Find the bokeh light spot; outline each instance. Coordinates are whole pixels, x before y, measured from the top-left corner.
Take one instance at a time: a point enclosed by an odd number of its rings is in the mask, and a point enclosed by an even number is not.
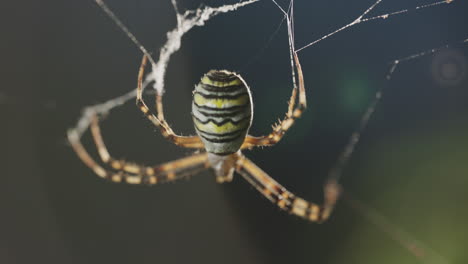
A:
[[[431,69],[432,76],[436,83],[444,87],[454,86],[460,84],[466,77],[468,68],[466,58],[463,53],[457,50],[447,49],[449,50],[444,50],[437,53],[435,55],[432,62]]]

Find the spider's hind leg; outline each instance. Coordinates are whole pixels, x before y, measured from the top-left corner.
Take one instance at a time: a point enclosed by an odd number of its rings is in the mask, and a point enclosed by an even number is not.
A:
[[[239,156],[236,166],[236,171],[241,175],[261,193],[268,199],[275,204],[281,209],[305,219],[314,222],[323,222],[327,220],[331,214],[338,198],[340,195],[341,188],[336,181],[331,181],[327,182],[324,188],[324,202],[321,206],[315,203],[310,202],[296,196],[287,190],[251,161],[243,156]]]
[[[102,137],[101,130],[99,126],[99,121],[97,115],[93,115],[91,121],[91,133],[92,135],[101,160],[113,169],[117,171],[138,175],[143,178],[149,178],[145,183],[153,184],[160,182],[170,181],[181,178],[189,174],[194,174],[201,169],[208,168],[209,166],[207,153],[195,154],[191,156],[156,166],[147,166],[128,161],[115,159],[109,153]],[[116,176],[114,181],[120,181]]]
[[[91,122],[91,131],[100,157],[103,162],[113,169],[106,169],[95,161],[89,154],[82,144],[78,135],[74,130],[69,131],[68,136],[69,141],[80,159],[100,177],[115,182],[125,182],[129,184],[149,184],[149,185],[176,180],[185,177],[193,175],[203,170],[207,169],[210,165],[208,161],[207,153],[201,153],[173,161],[164,163],[156,166],[146,166],[123,160],[119,160],[112,158],[107,149],[102,138],[97,116],[93,115]]]

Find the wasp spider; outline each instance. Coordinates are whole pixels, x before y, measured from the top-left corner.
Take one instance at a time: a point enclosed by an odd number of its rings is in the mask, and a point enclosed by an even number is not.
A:
[[[298,216],[314,222],[322,222],[328,218],[334,206],[339,195],[340,188],[336,181],[330,180],[325,184],[324,193],[324,202],[322,206],[305,200],[292,194],[251,161],[241,154],[241,150],[261,146],[272,146],[281,140],[285,133],[301,115],[306,107],[306,99],[303,75],[297,54],[293,53],[294,62],[298,78],[298,86],[294,83],[287,113],[284,119],[277,125],[273,127],[273,131],[266,136],[254,137],[247,134],[251,125],[253,113],[252,106],[252,99],[249,88],[240,75],[226,70],[212,70],[203,76],[193,92],[192,115],[195,128],[198,135],[194,136],[182,136],[175,134],[165,120],[163,110],[162,95],[156,94],[156,116],[152,113],[143,100],[142,96],[143,90],[142,81],[147,60],[147,56],[143,57],[138,76],[137,96],[136,105],[154,125],[159,128],[164,137],[178,146],[194,149],[206,150],[187,157],[155,166],[144,166],[111,157],[102,138],[98,122],[98,118],[95,114],[91,123],[91,131],[101,160],[112,169],[105,169],[92,159],[80,142],[71,142],[74,149],[83,162],[89,167],[100,177],[115,182],[124,182],[130,184],[146,184],[151,185],[163,182],[173,181],[209,168],[213,169],[217,182],[228,182],[232,180],[234,171],[238,173],[268,199],[281,209]]]

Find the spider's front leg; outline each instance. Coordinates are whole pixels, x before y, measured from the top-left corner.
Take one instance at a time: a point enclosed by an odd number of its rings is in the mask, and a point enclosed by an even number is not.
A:
[[[142,79],[143,81],[144,72],[147,62],[147,57],[148,56],[144,55],[142,61],[139,71],[138,77],[137,90],[137,97],[136,102],[137,106],[150,121],[156,126],[160,129],[162,135],[167,139],[177,145],[182,147],[189,148],[193,148],[200,149],[204,148],[203,142],[201,140],[198,136],[182,136],[175,134],[164,118],[162,99],[162,95],[157,93],[156,97],[157,117],[152,113],[142,98],[143,90]]]
[[[281,209],[305,219],[314,222],[323,222],[328,219],[339,197],[341,188],[336,181],[332,180],[326,183],[324,190],[324,202],[322,206],[305,200],[296,196],[287,190],[251,161],[243,156],[239,156],[236,165],[236,171],[241,175],[262,194]]]
[[[259,146],[270,146],[275,144],[280,141],[286,132],[302,114],[306,107],[307,106],[306,99],[303,74],[299,59],[296,52],[292,53],[296,67],[298,78],[299,86],[297,87],[295,82],[293,89],[291,97],[289,101],[288,111],[284,119],[278,124],[273,127],[273,131],[269,134],[265,136],[256,137],[252,136],[247,136],[241,149],[248,149]],[[296,99],[297,95],[299,100],[298,104],[296,106]],[[294,74],[292,78],[295,78]]]

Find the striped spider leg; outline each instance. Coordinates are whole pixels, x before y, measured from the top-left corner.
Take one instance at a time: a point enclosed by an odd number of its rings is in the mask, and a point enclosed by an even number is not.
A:
[[[95,114],[92,118],[91,127],[91,132],[101,160],[115,170],[137,175],[141,178],[140,183],[153,184],[160,182],[172,181],[189,175],[193,175],[204,168],[208,168],[207,157],[206,153],[197,154],[184,158],[153,167],[145,166],[123,160],[118,160],[111,157],[103,140],[97,116]],[[118,182],[122,180],[117,179]]]
[[[251,161],[242,155],[238,155],[238,158],[236,162],[236,172],[240,174],[246,180],[258,190],[264,196],[273,203],[277,205],[280,209],[310,221],[320,223],[326,221],[329,217],[340,194],[340,186],[335,182],[330,182],[325,186],[324,193],[324,204],[321,206],[303,199],[294,195],[273,179],[265,172]]]
[[[151,185],[164,182],[172,181],[195,174],[209,167],[207,154],[206,152],[197,154],[187,157],[155,166],[150,166],[138,165],[132,162],[113,159],[109,154],[102,139],[96,115],[94,115],[91,126],[92,134],[98,150],[99,157],[114,170],[106,169],[100,165],[91,157],[82,144],[79,138],[72,132],[68,134],[68,139],[72,147],[82,161],[100,177],[115,182],[124,182],[130,184],[144,184]]]
[[[168,140],[179,146],[187,148],[203,149],[203,144],[198,136],[182,136],[175,134],[165,120],[163,111],[162,94],[156,92],[156,99],[157,117],[152,113],[144,101],[142,97],[143,89],[142,81],[144,74],[144,72],[148,59],[146,55],[144,55],[142,61],[139,71],[138,77],[137,92],[137,97],[136,102],[137,106],[150,121],[156,126],[160,129],[162,135]]]

